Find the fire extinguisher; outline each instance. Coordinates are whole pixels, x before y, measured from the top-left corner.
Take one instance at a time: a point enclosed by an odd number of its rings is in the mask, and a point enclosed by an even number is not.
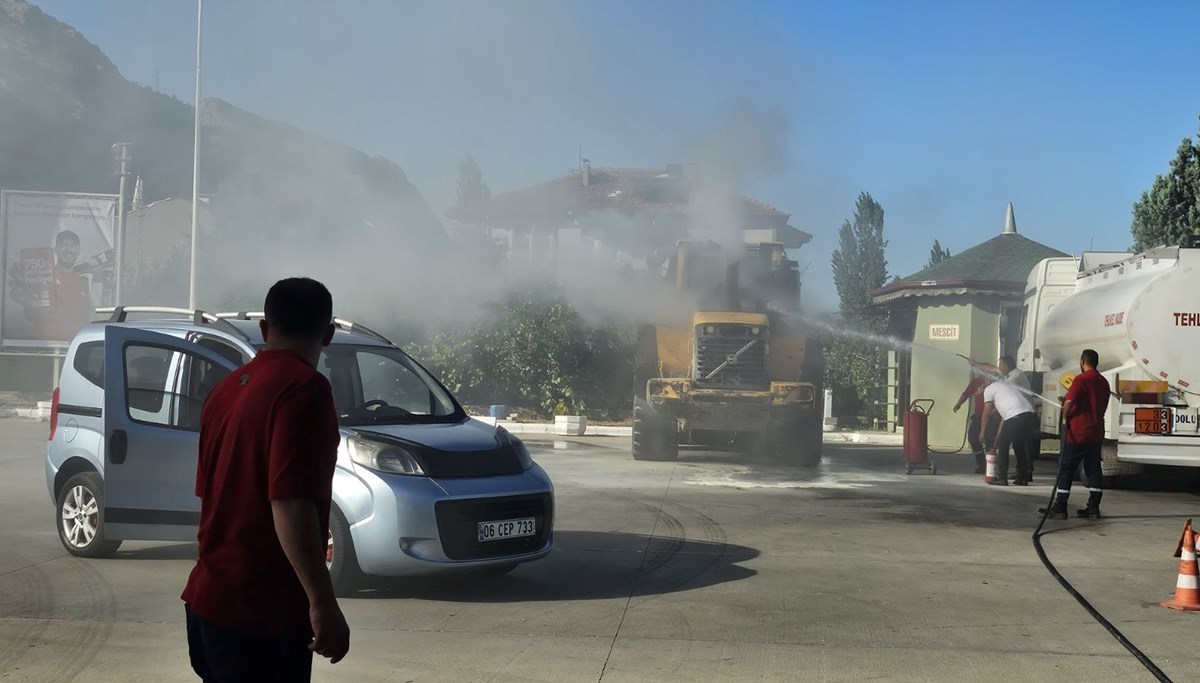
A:
[[[985,484],[990,484],[998,479],[998,455],[997,451],[993,449],[988,449],[985,456],[986,462],[984,480]]]

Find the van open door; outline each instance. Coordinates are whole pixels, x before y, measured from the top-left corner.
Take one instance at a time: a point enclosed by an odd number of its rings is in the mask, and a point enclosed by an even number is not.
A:
[[[230,360],[185,339],[139,329],[110,325],[105,329],[104,482],[104,522],[107,538],[133,540],[196,540],[200,500],[194,495],[201,410],[205,398],[217,383],[237,367]]]

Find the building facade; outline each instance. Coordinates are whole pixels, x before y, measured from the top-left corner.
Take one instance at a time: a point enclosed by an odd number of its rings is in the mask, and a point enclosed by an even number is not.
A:
[[[781,242],[788,248],[798,248],[811,240],[811,235],[789,225],[790,215],[760,201],[725,191],[706,180],[702,171],[674,163],[663,168],[594,168],[584,159],[578,172],[509,192],[498,193],[485,200],[450,208],[445,215],[460,225],[461,230],[496,242],[510,259],[533,267],[560,269],[578,258],[611,262],[626,267],[653,269],[663,263],[679,239],[707,239],[739,245],[748,242]]]
[[[951,451],[963,445],[971,409],[968,403],[956,414],[951,410],[971,377],[969,366],[960,355],[993,364],[1003,355],[1015,356],[1021,339],[1022,309],[1025,283],[1032,268],[1043,259],[1067,255],[1017,233],[1013,207],[1009,204],[1003,233],[943,261],[872,292],[874,303],[889,310],[889,334],[912,344],[907,349],[889,351],[888,386],[888,425],[894,429],[914,399],[933,399],[934,408],[929,420],[929,443],[932,448]]]

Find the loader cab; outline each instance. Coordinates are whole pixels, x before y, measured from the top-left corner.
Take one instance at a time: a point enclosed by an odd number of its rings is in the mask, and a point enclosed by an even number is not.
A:
[[[800,275],[797,269],[797,262],[788,258],[781,242],[746,243],[739,254],[733,254],[714,241],[682,240],[677,243],[676,251],[669,264],[667,276],[679,292],[690,294],[701,311],[746,311],[764,313],[772,310],[788,314],[799,313]]]
[[[676,243],[676,251],[669,263],[667,276],[674,284],[677,291],[693,297],[699,310],[715,311],[720,310],[738,310],[738,302],[733,294],[736,289],[737,273],[737,264],[732,262],[718,243],[710,241],[682,240]]]

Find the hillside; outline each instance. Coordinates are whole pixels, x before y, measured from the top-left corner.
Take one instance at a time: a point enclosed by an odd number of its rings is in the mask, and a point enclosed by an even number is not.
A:
[[[0,0],[0,189],[116,192],[113,142],[132,142],[137,174],[143,178],[147,202],[169,197],[190,197],[193,115],[191,105],[126,80],[100,49],[75,30],[22,0]],[[211,195],[214,220],[202,258],[211,264],[224,259],[240,240],[260,246],[283,242],[296,253],[322,253],[331,234],[351,239],[361,232],[375,250],[436,248],[447,243],[444,229],[426,202],[396,163],[252,114],[223,101],[207,99],[202,108],[202,195]]]

